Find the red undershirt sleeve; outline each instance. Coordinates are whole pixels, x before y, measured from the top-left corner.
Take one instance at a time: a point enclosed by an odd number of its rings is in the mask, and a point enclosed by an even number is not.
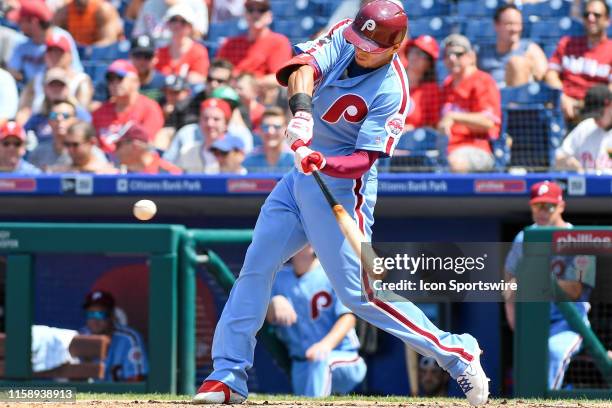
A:
[[[347,156],[334,156],[326,158],[326,165],[321,171],[325,174],[332,177],[353,179],[360,178],[366,171],[370,169],[379,156],[380,152],[362,150],[358,150]]]

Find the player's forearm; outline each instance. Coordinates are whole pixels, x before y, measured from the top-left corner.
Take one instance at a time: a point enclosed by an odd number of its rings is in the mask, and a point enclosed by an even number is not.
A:
[[[304,93],[312,97],[314,85],[314,69],[309,65],[301,65],[299,68],[294,70],[289,77],[288,84],[288,98],[290,98],[294,95],[300,93]]]
[[[321,170],[323,173],[332,177],[354,179],[359,178],[367,171],[368,171],[379,156],[378,152],[358,150],[347,156],[335,156],[327,157],[325,167]]]
[[[341,316],[336,322],[332,328],[328,333],[321,341],[326,343],[332,350],[337,346],[348,333],[352,329],[354,328],[356,323],[356,319],[354,315],[350,313],[348,313]]]

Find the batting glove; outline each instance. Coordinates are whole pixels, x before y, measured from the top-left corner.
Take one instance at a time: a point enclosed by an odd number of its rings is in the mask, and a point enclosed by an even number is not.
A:
[[[320,170],[325,167],[326,161],[324,156],[321,152],[314,151],[306,146],[299,146],[295,152],[294,157],[295,165],[299,172],[308,175],[312,174],[312,166],[314,166],[316,170]]]
[[[312,116],[310,113],[303,111],[298,111],[291,120],[290,120],[286,130],[286,141],[292,150],[296,151],[299,145],[303,144],[308,146],[310,143],[313,136],[313,128],[314,124]],[[300,141],[303,143],[296,143],[299,142]]]

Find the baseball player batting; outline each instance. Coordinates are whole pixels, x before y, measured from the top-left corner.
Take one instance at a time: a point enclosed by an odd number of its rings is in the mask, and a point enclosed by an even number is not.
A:
[[[287,142],[295,152],[295,169],[284,176],[271,193],[262,207],[240,275],[233,288],[216,329],[212,352],[214,371],[201,385],[193,399],[194,403],[240,403],[248,397],[247,371],[253,364],[256,333],[263,324],[275,274],[286,261],[310,241],[340,301],[359,317],[396,336],[423,355],[433,357],[459,384],[472,405],[484,405],[488,398],[488,380],[480,364],[480,348],[475,338],[468,334],[457,335],[444,332],[431,323],[418,307],[409,302],[393,303],[378,299],[366,274],[361,274],[360,261],[336,223],[335,218],[311,173],[313,167],[318,169],[336,199],[352,216],[366,238],[370,239],[377,192],[377,168],[373,165],[379,157],[391,156],[401,134],[409,106],[409,93],[407,76],[396,54],[407,31],[407,17],[401,4],[393,0],[374,0],[361,7],[354,21],[348,19],[339,22],[324,35],[315,40],[297,45],[298,54],[276,73],[280,84],[288,86],[289,106],[294,116],[286,129]]]

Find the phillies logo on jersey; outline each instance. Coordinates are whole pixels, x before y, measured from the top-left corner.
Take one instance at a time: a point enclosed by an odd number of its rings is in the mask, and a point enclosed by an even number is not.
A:
[[[329,292],[325,291],[320,291],[315,293],[311,299],[311,318],[315,321],[320,315],[321,311],[330,308],[332,304],[332,296]]]
[[[400,135],[403,131],[404,127],[404,119],[401,115],[397,114],[388,118],[385,127],[388,133],[396,136]]]
[[[361,31],[363,32],[364,30],[373,31],[375,30],[376,26],[376,24],[374,20],[370,19],[368,19],[362,26],[360,30]]]
[[[356,123],[360,122],[368,115],[368,107],[365,101],[361,96],[354,94],[346,94],[335,100],[323,115],[322,119],[329,123],[337,123],[342,116],[347,122]]]

